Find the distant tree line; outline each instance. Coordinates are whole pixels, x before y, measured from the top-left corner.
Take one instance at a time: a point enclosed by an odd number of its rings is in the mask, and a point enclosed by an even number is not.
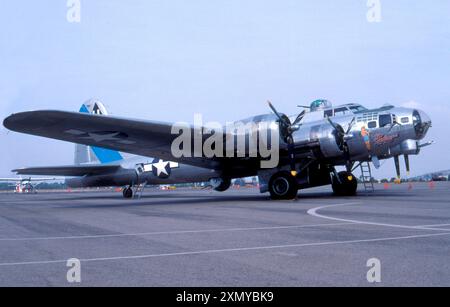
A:
[[[39,190],[62,190],[67,189],[67,185],[63,183],[53,183],[43,182],[38,184],[34,185],[35,188]],[[16,184],[11,182],[1,182],[0,185],[0,191],[11,191],[15,190]]]

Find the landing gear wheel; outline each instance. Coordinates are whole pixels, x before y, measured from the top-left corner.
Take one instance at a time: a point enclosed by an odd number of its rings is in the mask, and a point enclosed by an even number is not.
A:
[[[129,187],[125,188],[123,190],[123,197],[127,199],[131,199],[133,196],[133,190]]]
[[[269,182],[269,191],[272,199],[276,200],[287,199],[293,199],[297,196],[298,188],[296,180],[294,176],[287,172],[279,172],[281,173],[274,174],[271,178]]]
[[[214,188],[214,190],[219,192],[223,192],[227,190],[228,190],[231,185],[231,179],[227,178],[223,178],[220,180],[222,180],[220,184]]]
[[[357,187],[357,180],[355,176],[351,173],[346,171],[342,171],[337,174],[339,178],[339,179],[335,177],[333,179],[332,188],[335,195],[340,196],[352,196],[356,195]]]

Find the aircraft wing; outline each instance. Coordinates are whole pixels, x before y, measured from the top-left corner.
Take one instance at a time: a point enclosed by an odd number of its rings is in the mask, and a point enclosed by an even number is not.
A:
[[[86,166],[84,165],[77,166],[69,166],[47,167],[42,167],[24,168],[13,170],[15,172],[19,175],[37,175],[62,176],[75,177],[80,176],[96,174],[106,173],[115,171],[121,167],[118,165],[90,165]],[[33,179],[35,181],[43,181],[39,180]],[[51,180],[47,179],[45,180]],[[52,180],[56,179],[51,179]]]
[[[172,124],[162,122],[134,120],[116,117],[59,111],[32,111],[14,114],[4,120],[4,126],[13,131],[87,145],[110,149],[148,157],[156,157],[167,160],[179,162],[196,166],[213,169],[220,167],[219,162],[214,158],[209,159],[204,157],[188,157],[174,158],[171,153],[171,143],[178,135],[171,134]],[[195,131],[192,127],[192,136]]]

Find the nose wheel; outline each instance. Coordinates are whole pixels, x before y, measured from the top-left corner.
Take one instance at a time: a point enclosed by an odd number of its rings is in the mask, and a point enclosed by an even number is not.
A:
[[[123,197],[127,199],[131,199],[133,196],[133,191],[131,187],[126,187],[128,188],[124,188],[123,191]]]
[[[287,172],[281,172],[272,176],[269,183],[269,191],[272,199],[276,200],[289,199],[293,199],[297,196],[298,188],[296,180],[294,176]]]
[[[337,177],[335,176],[333,177],[332,188],[335,195],[340,196],[352,196],[356,195],[357,187],[357,180],[355,176],[350,172],[344,171],[337,173]]]

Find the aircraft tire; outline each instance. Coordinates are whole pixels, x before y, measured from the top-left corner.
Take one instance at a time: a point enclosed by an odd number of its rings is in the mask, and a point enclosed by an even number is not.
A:
[[[127,199],[131,199],[133,196],[133,190],[129,187],[125,188],[123,190],[123,197]]]
[[[358,185],[356,177],[351,173],[346,171],[343,171],[338,173],[338,174],[340,181],[336,178],[333,178],[332,188],[335,195],[340,196],[356,196],[357,186]]]
[[[231,185],[231,179],[227,178],[224,178],[219,186],[217,186],[214,190],[219,192],[223,192],[229,189]]]
[[[290,200],[296,198],[298,192],[298,188],[296,180],[290,173],[286,172],[281,172],[274,174],[271,178],[269,182],[269,191],[272,199],[277,200]]]

